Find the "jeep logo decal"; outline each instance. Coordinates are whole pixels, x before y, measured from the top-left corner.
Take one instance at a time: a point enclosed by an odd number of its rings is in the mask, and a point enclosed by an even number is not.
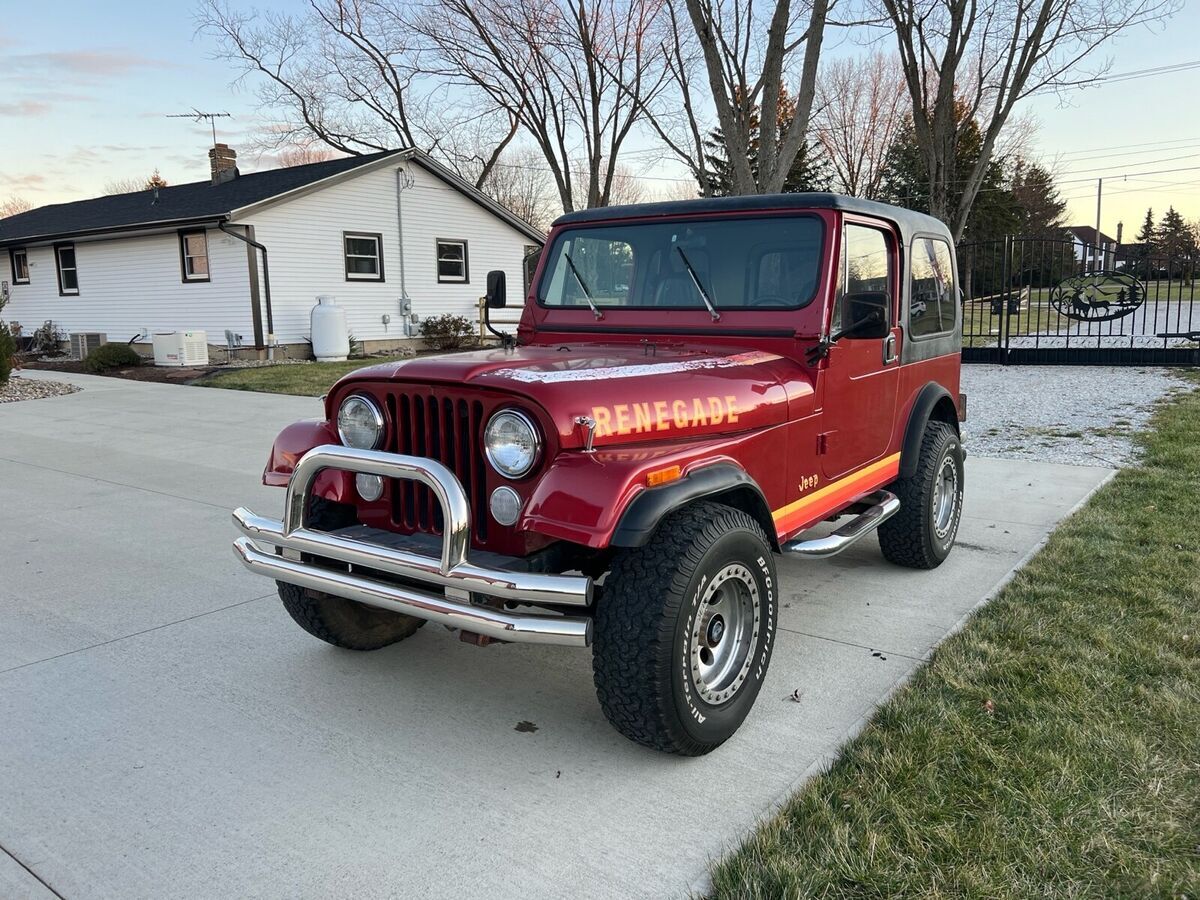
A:
[[[1079,321],[1109,321],[1129,315],[1141,306],[1146,294],[1145,286],[1134,276],[1124,272],[1101,271],[1077,275],[1067,278],[1051,289],[1049,299],[1054,308],[1065,317]]]

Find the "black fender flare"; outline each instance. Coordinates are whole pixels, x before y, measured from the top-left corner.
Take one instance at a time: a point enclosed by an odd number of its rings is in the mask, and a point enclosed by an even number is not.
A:
[[[738,499],[735,505],[754,517],[765,530],[773,546],[778,550],[778,541],[768,503],[761,489],[752,477],[741,468],[731,463],[715,463],[695,470],[678,480],[662,486],[644,490],[631,501],[621,515],[608,545],[616,547],[642,547],[650,538],[663,518],[671,512],[695,500],[723,495],[732,495]]]
[[[913,404],[907,424],[901,450],[899,477],[904,478],[912,477],[916,473],[925,426],[934,416],[935,409],[940,404],[948,404],[953,413],[950,422],[958,433],[959,425],[956,406],[953,398],[943,386],[933,381],[923,386]]]

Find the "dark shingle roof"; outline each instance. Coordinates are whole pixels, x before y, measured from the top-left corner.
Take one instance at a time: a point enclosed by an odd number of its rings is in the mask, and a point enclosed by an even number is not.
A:
[[[0,220],[0,246],[138,226],[219,219],[235,210],[365,165],[400,151],[392,151],[342,158],[305,165],[246,174],[219,185],[206,181],[160,188],[156,203],[151,190],[46,206]]]
[[[1081,226],[1067,226],[1066,231],[1078,237],[1083,243],[1095,245],[1099,243],[1108,244],[1115,243],[1114,239],[1103,232],[1098,232],[1093,226],[1083,225]]]

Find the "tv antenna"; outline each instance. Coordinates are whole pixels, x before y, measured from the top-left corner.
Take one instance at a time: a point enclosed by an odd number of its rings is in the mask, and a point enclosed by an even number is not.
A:
[[[205,120],[209,121],[212,131],[213,140],[214,146],[216,143],[215,120],[218,118],[226,118],[233,117],[227,112],[203,112],[193,108],[192,112],[181,114],[168,114],[164,117],[171,118],[189,118],[199,123]]]

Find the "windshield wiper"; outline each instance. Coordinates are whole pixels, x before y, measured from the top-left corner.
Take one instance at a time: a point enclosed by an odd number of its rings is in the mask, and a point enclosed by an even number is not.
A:
[[[677,250],[690,276],[693,283],[700,294],[714,322],[720,320],[720,315],[710,297],[708,293],[702,285],[695,270],[685,254],[681,246],[676,245],[675,249]]]
[[[583,291],[588,304],[596,319],[599,320],[603,318],[603,314],[593,299],[590,291],[574,263],[569,253],[563,253],[564,257],[572,273]]]

